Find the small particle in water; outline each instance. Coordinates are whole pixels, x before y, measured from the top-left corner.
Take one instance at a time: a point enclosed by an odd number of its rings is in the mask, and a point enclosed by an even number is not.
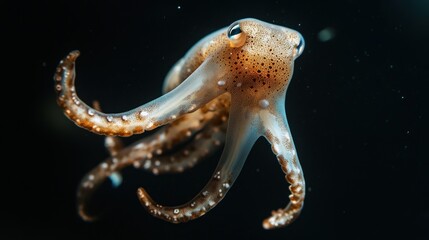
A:
[[[117,172],[114,172],[110,174],[109,179],[111,180],[112,184],[112,186],[116,188],[116,187],[120,186],[122,182],[122,178],[121,174]]]
[[[318,34],[318,39],[322,42],[326,42],[331,40],[335,37],[336,33],[334,28],[330,27],[329,27],[322,29]]]
[[[180,10],[181,8],[180,4],[178,7],[177,5],[177,9]]]

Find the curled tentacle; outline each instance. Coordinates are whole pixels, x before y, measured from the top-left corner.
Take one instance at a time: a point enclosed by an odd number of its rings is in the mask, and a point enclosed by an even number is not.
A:
[[[151,155],[152,145],[161,145],[163,140],[162,134],[155,134],[154,136],[150,136],[124,149],[117,153],[112,154],[108,159],[99,164],[83,177],[79,185],[77,192],[77,203],[78,213],[84,221],[95,221],[97,217],[92,214],[88,208],[88,204],[92,198],[92,197],[95,192],[107,178],[114,176],[123,169],[133,164],[137,158],[143,158]],[[114,138],[108,136],[106,139],[107,142],[109,138]]]
[[[258,137],[258,132],[254,129],[258,124],[258,119],[247,112],[246,108],[240,108],[240,106],[232,107],[228,124],[228,128],[225,145],[220,161],[212,177],[200,193],[187,203],[179,206],[162,206],[154,201],[143,188],[139,188],[137,193],[140,201],[145,208],[154,216],[170,222],[176,223],[185,222],[199,217],[205,214],[220,202],[225,196],[227,192],[234,182],[239,174],[250,150]]]
[[[54,77],[56,84],[56,88],[58,95],[58,103],[63,109],[68,118],[81,127],[98,134],[124,136],[128,136],[146,131],[171,122],[185,114],[195,111],[211,100],[220,95],[226,91],[216,86],[216,79],[223,78],[223,73],[216,64],[207,59],[185,80],[178,86],[166,94],[148,103],[129,111],[121,113],[108,114],[98,111],[84,103],[77,95],[74,84],[75,76],[75,61],[79,55],[79,51],[73,51],[65,58],[60,62]]]
[[[79,214],[84,220],[89,221],[95,220],[96,217],[89,213],[88,204],[93,194],[96,190],[105,180],[131,165],[135,167],[142,168],[155,174],[172,173],[181,172],[192,167],[209,154],[214,152],[223,145],[225,137],[227,115],[228,113],[229,99],[228,95],[224,95],[209,103],[207,107],[214,111],[209,111],[205,108],[186,115],[171,124],[166,126],[151,136],[145,138],[111,156],[88,173],[82,180],[79,186],[77,195],[78,209]],[[113,138],[108,136],[106,139]]]
[[[289,189],[291,193],[289,196],[290,201],[286,207],[272,212],[272,216],[263,221],[263,227],[266,229],[270,229],[283,227],[293,222],[300,214],[303,207],[305,195],[305,182],[303,174],[289,128],[284,110],[284,105],[279,108],[279,114],[272,114],[268,112],[263,113],[262,124],[265,132],[264,135],[269,142],[271,143],[273,152],[275,153],[285,175],[286,180],[290,184]]]
[[[144,158],[133,163],[134,167],[139,167],[151,172],[155,175],[169,173],[180,173],[194,166],[202,160],[215,152],[223,146],[225,140],[226,124],[222,124],[219,126],[214,126],[210,125],[200,132],[196,134],[194,138],[188,143],[178,149],[173,150],[175,153],[164,153],[160,155],[153,155],[152,159]]]
[[[155,174],[174,173],[178,173],[192,167],[206,156],[217,151],[218,148],[222,147],[225,140],[226,127],[230,102],[229,95],[225,94],[213,100],[203,108],[193,113],[189,114],[167,126],[166,135],[162,138],[171,139],[162,146],[155,148],[149,158],[140,155],[134,163],[134,166],[143,168]],[[176,127],[177,124],[189,124],[181,127]],[[188,144],[181,144],[186,141]],[[200,116],[194,116],[200,113]],[[186,137],[179,137],[185,135]]]

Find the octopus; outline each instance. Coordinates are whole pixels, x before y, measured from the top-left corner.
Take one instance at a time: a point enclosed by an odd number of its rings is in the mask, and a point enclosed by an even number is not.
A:
[[[172,223],[181,223],[201,217],[213,208],[224,198],[238,176],[252,147],[258,138],[263,136],[270,144],[289,185],[290,195],[286,207],[275,210],[263,222],[262,226],[266,229],[283,227],[293,222],[302,212],[305,194],[305,181],[287,121],[285,109],[285,95],[293,73],[295,59],[304,51],[304,39],[300,33],[292,29],[249,18],[237,21],[226,27],[212,33],[195,44],[172,68],[165,78],[162,96],[131,110],[120,113],[103,113],[97,101],[91,107],[78,97],[74,84],[75,78],[75,62],[80,53],[76,50],[71,52],[59,63],[54,76],[57,101],[67,117],[77,125],[91,132],[107,136],[104,142],[111,156],[90,171],[82,180],[77,191],[77,206],[79,215],[85,220],[90,221],[98,218],[89,213],[88,204],[95,190],[108,178],[118,180],[118,173],[126,167],[132,166],[146,170],[154,174],[179,173],[190,168],[209,155],[223,148],[219,162],[211,178],[202,190],[189,202],[176,206],[164,206],[154,201],[144,188],[137,189],[137,196],[142,205],[151,215]],[[141,133],[159,128],[156,132],[127,147],[123,147],[119,138]]]

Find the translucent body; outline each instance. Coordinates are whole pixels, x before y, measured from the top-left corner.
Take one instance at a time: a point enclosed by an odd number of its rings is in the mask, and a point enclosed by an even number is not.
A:
[[[138,189],[137,194],[142,204],[152,215],[174,223],[184,222],[202,216],[222,200],[238,176],[254,143],[262,135],[270,142],[289,183],[291,192],[289,204],[284,208],[275,211],[263,223],[264,228],[268,229],[285,226],[295,220],[301,211],[305,194],[305,182],[287,122],[284,105],[286,90],[292,76],[294,61],[303,51],[304,43],[302,36],[294,30],[253,19],[244,19],[233,23],[230,27],[219,30],[202,39],[174,66],[167,76],[164,85],[164,95],[135,109],[121,113],[108,114],[101,112],[99,107],[91,108],[79,99],[74,88],[75,70],[75,61],[80,52],[74,51],[59,63],[55,77],[58,102],[68,117],[79,126],[95,133],[111,136],[130,136],[165,125],[158,133],[124,149],[120,149],[117,138],[107,137],[106,145],[113,156],[95,168],[83,179],[78,192],[78,206],[80,215],[87,220],[94,219],[86,211],[87,202],[95,189],[109,176],[130,165],[150,170],[155,174],[166,172],[180,172],[196,163],[210,153],[218,149],[224,144],[222,156],[212,178],[196,197],[184,205],[168,207],[157,204],[143,188]],[[185,142],[177,151],[169,151]]]

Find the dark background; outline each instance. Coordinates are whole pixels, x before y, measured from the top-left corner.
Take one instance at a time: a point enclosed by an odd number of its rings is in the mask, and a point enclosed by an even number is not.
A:
[[[51,236],[58,240],[69,235],[83,239],[130,238],[134,234],[139,239],[369,239],[377,237],[387,238],[428,239],[429,213],[427,205],[429,198],[427,139],[428,105],[424,95],[428,89],[429,2],[421,0],[400,1],[396,0],[372,1],[265,1],[252,4],[247,1],[235,1],[206,3],[202,1],[152,1],[54,1],[2,2],[2,9],[9,18],[4,21],[3,48],[7,62],[5,71],[14,77],[3,77],[3,94],[17,94],[11,99],[3,99],[3,105],[15,118],[3,114],[5,138],[4,153],[12,153],[12,157],[4,157],[2,172],[3,194],[1,236]],[[84,102],[99,100],[105,112],[118,112],[133,108],[160,96],[163,78],[172,65],[197,41],[214,30],[227,26],[234,21],[246,17],[250,17],[296,29],[305,37],[306,45],[303,55],[296,61],[294,77],[289,87],[286,106],[289,122],[307,182],[307,195],[304,209],[299,219],[289,227],[270,231],[262,230],[261,221],[274,209],[286,206],[288,199],[288,186],[268,143],[261,139],[256,143],[238,179],[224,200],[204,217],[185,224],[174,225],[152,217],[139,204],[135,192],[138,186],[145,186],[155,199],[167,205],[181,204],[192,198],[209,179],[216,165],[219,154],[181,175],[156,176],[132,169],[125,171],[123,185],[116,190],[104,185],[94,201],[95,208],[105,213],[100,221],[86,224],[76,214],[75,190],[83,175],[108,155],[103,146],[103,138],[78,128],[65,117],[56,103],[52,77],[59,60],[72,50],[79,49],[82,54],[77,63],[77,91]],[[335,37],[327,42],[319,41],[318,32],[329,27],[335,31]],[[129,143],[139,137],[124,139]]]

